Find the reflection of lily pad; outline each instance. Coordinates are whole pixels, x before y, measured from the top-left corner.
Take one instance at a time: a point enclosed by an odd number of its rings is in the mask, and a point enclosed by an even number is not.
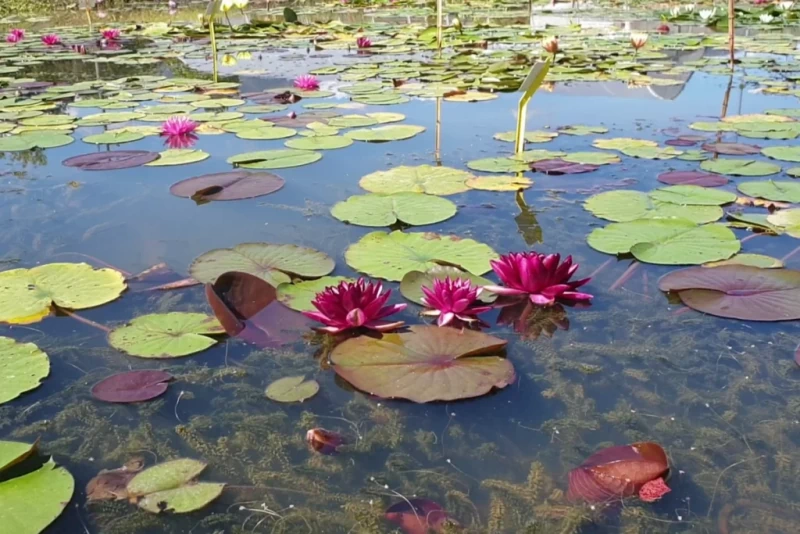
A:
[[[455,265],[475,274],[480,275],[490,270],[489,260],[497,258],[497,254],[488,246],[470,239],[464,239],[454,236],[446,236],[433,233],[405,233],[398,231],[389,233],[377,231],[366,235],[357,242],[349,246],[345,254],[346,262],[353,268],[369,275],[393,281],[400,281],[407,271],[425,271],[437,265]]]
[[[207,334],[221,334],[225,332],[216,318],[200,313],[171,312],[173,313],[143,315],[135,318],[128,324],[114,329],[109,335],[109,343],[117,349],[132,355],[147,358],[173,358],[185,356],[204,350],[216,344],[216,340],[207,336]]]
[[[341,281],[353,281],[353,279],[344,277],[334,276],[325,276],[318,279],[301,281],[294,283],[283,283],[278,286],[277,291],[277,300],[286,306],[297,311],[317,311],[311,302],[319,292],[323,291],[325,288],[338,285]]]
[[[762,161],[742,159],[720,158],[719,159],[703,161],[700,166],[704,170],[719,174],[738,176],[764,176],[778,173],[782,169],[777,165]]]
[[[744,182],[738,185],[738,189],[743,193],[750,196],[762,198],[774,201],[782,201],[795,203],[800,202],[800,182],[792,181],[780,181],[769,180],[763,181]]]
[[[48,315],[52,304],[67,309],[83,309],[98,306],[116,299],[126,287],[123,274],[111,269],[93,269],[90,265],[83,263],[51,263],[28,269],[16,269],[0,272],[0,321],[15,324],[26,324],[36,322]]]
[[[295,402],[301,402],[314,396],[319,390],[319,383],[312,379],[307,381],[304,376],[291,376],[276,380],[267,387],[265,393],[268,398],[275,401],[284,403]]]
[[[263,279],[274,287],[291,281],[290,274],[312,278],[324,276],[334,269],[334,261],[326,254],[310,248],[293,245],[258,243],[243,243],[229,249],[216,249],[205,253],[194,260],[189,269],[191,276],[203,283],[213,283],[221,274],[231,271],[249,273]]]
[[[389,226],[399,221],[416,226],[431,224],[443,221],[455,215],[457,210],[456,205],[446,199],[431,195],[416,193],[396,193],[391,195],[368,194],[352,196],[342,202],[337,203],[331,210],[331,214],[338,219],[347,223],[363,226],[370,226],[374,227]]]
[[[506,345],[506,341],[480,332],[430,326],[411,326],[410,332],[385,334],[379,339],[363,336],[349,339],[338,345],[331,354],[331,362],[336,373],[357,388],[382,398],[402,398],[421,403],[436,401],[449,401],[479,396],[487,393],[494,388],[502,388],[512,383],[517,377],[510,361],[498,355]]]
[[[400,286],[400,291],[403,296],[409,300],[418,304],[423,305],[422,299],[424,295],[421,289],[422,285],[432,289],[434,279],[439,279],[443,280],[446,278],[455,279],[460,278],[469,280],[473,286],[482,287],[494,284],[490,280],[459,269],[451,266],[443,266],[437,265],[425,272],[417,271],[410,271],[403,276]],[[482,291],[479,295],[479,299],[484,302],[489,303],[493,302],[498,298],[496,294],[486,291]]]
[[[23,393],[37,388],[42,380],[48,376],[50,368],[48,356],[33,343],[18,343],[11,338],[0,336],[0,405],[18,397]]]
[[[378,171],[362,177],[358,184],[364,189],[372,193],[390,194],[406,192],[423,193],[434,195],[451,195],[469,190],[465,182],[474,176],[466,171],[445,167],[438,167],[427,165],[418,166],[401,166],[385,171]]]

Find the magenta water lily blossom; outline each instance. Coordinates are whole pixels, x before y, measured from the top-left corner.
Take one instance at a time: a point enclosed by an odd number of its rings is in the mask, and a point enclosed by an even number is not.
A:
[[[45,45],[50,46],[61,44],[61,39],[58,35],[54,34],[48,34],[43,36],[42,36],[41,40]]]
[[[114,28],[111,28],[102,30],[102,37],[107,40],[115,40],[119,39],[121,35],[121,30]]]
[[[189,118],[182,116],[171,116],[162,124],[161,131],[161,136],[181,136],[193,133],[197,128],[197,123]]]
[[[295,88],[297,88],[306,91],[316,90],[320,87],[318,79],[314,75],[305,74],[296,77],[293,84]]]
[[[9,33],[6,37],[6,42],[11,43],[15,43],[19,42],[23,40],[25,36],[25,30],[17,28],[15,29],[11,29]]]
[[[361,36],[357,38],[356,43],[358,48],[361,49],[365,48],[369,48],[373,45],[370,39],[366,37],[362,36]]]
[[[304,315],[325,325],[320,330],[330,333],[335,334],[351,329],[362,327],[378,331],[386,331],[398,328],[403,325],[402,321],[390,322],[383,319],[406,308],[407,304],[399,304],[384,306],[391,295],[391,290],[384,291],[381,283],[374,283],[363,278],[359,278],[356,282],[343,281],[337,286],[328,287],[316,295],[312,303],[318,311],[314,312],[303,312]]]
[[[482,288],[473,286],[469,280],[458,278],[452,279],[448,277],[444,279],[434,279],[432,289],[422,285],[421,289],[424,295],[422,299],[423,304],[431,309],[422,312],[423,315],[434,316],[438,317],[437,322],[438,326],[447,326],[457,319],[467,323],[477,321],[476,315],[490,310],[492,306],[485,306],[475,305]]]
[[[558,300],[585,302],[592,300],[592,295],[575,290],[589,282],[590,278],[574,281],[569,281],[578,268],[579,264],[573,264],[571,255],[561,262],[560,254],[541,254],[534,252],[523,253],[510,253],[490,262],[493,269],[503,283],[503,286],[486,286],[485,289],[501,295],[513,296],[528,295],[532,303],[545,306],[552,305]]]

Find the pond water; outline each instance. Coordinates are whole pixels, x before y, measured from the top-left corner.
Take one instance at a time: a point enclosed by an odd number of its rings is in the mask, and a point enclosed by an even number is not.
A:
[[[84,323],[61,313],[30,325],[0,325],[0,335],[35,344],[50,356],[50,374],[40,387],[0,407],[0,439],[34,442],[74,476],[77,490],[68,508],[45,532],[53,534],[308,532],[401,532],[383,517],[388,506],[414,498],[434,500],[467,532],[592,533],[787,533],[796,531],[800,493],[800,376],[792,357],[800,339],[796,323],[739,321],[694,312],[658,289],[657,281],[677,267],[636,262],[630,255],[609,256],[586,245],[587,234],[608,223],[585,210],[582,203],[592,195],[613,190],[649,191],[664,186],[656,177],[670,170],[698,170],[698,161],[627,158],[584,175],[523,174],[535,183],[522,193],[471,190],[446,197],[459,207],[456,217],[415,230],[473,239],[501,253],[532,250],[570,255],[581,265],[577,277],[593,276],[585,290],[595,296],[591,306],[492,311],[484,315],[488,333],[509,341],[506,354],[517,372],[515,383],[475,399],[422,404],[374,397],[358,391],[334,373],[326,359],[330,343],[301,322],[302,332],[289,329],[280,346],[261,348],[227,336],[207,350],[181,359],[151,360],[129,356],[109,346],[106,331],[141,315],[174,311],[210,313],[202,285],[160,292],[151,286],[188,277],[191,261],[209,250],[253,242],[296,244],[324,252],[337,262],[332,276],[359,276],[345,261],[344,250],[378,228],[348,225],[330,216],[331,206],[359,193],[362,176],[400,166],[433,165],[465,170],[469,161],[513,155],[513,144],[492,137],[515,128],[518,93],[499,93],[495,100],[469,103],[418,97],[399,105],[328,110],[343,114],[385,112],[405,114],[402,124],[423,126],[425,131],[407,140],[354,145],[324,152],[320,162],[273,171],[287,182],[281,190],[259,198],[201,204],[170,194],[171,184],[190,177],[233,170],[227,159],[246,152],[284,148],[284,140],[245,140],[231,133],[201,135],[194,146],[211,157],[192,164],[92,172],[61,165],[69,157],[108,150],[165,150],[163,138],[152,136],[119,146],[94,146],[79,139],[105,131],[103,126],[80,126],[72,144],[40,151],[0,152],[3,269],[57,262],[82,262],[137,273],[163,262],[172,274],[132,284],[119,300],[77,312]],[[596,151],[593,140],[630,137],[663,143],[684,134],[761,146],[795,145],[795,141],[741,138],[734,132],[697,132],[690,123],[796,106],[796,96],[755,92],[764,76],[776,77],[753,61],[729,77],[711,69],[683,73],[680,86],[630,86],[623,81],[555,82],[539,90],[530,103],[527,130],[555,131],[569,125],[604,126],[607,134],[564,136],[526,148],[568,152]],[[152,514],[124,501],[86,503],[85,485],[102,469],[115,469],[139,455],[148,466],[176,458],[196,458],[209,463],[199,480],[228,483],[220,499],[191,514]],[[656,441],[669,453],[671,492],[654,504],[627,500],[597,507],[566,501],[567,474],[599,448],[641,441]],[[320,54],[302,48],[244,56],[235,67],[223,67],[221,81],[239,82],[241,94],[291,86],[294,76],[324,66],[376,60],[343,51]],[[210,79],[208,62],[198,56],[138,66],[65,60],[27,67],[17,75],[64,84],[141,75]],[[107,404],[91,398],[91,385],[112,374],[135,369],[164,369],[176,377],[165,395],[143,404]],[[267,400],[263,389],[279,378],[298,375],[318,380],[320,392],[302,403],[284,404]],[[246,119],[308,112],[304,104],[350,102],[337,76],[320,76],[322,90],[334,92],[329,98],[306,98],[275,114],[248,114]],[[783,258],[799,244],[789,235],[761,235],[742,243],[742,251]],[[305,444],[306,431],[317,426],[343,434],[346,443],[333,455],[319,455]],[[412,303],[400,316],[408,325],[429,322]],[[81,118],[102,110],[67,106],[54,111]],[[395,303],[403,301],[396,282],[389,282]],[[757,235],[745,229],[733,229],[739,240]],[[720,51],[700,48],[699,57],[712,57]],[[733,177],[726,190],[752,178]],[[787,268],[798,266],[799,254],[786,259]]]

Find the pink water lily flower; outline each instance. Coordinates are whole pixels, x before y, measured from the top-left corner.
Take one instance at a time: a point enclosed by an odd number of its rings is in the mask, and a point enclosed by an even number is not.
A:
[[[54,34],[48,34],[43,36],[42,36],[41,40],[45,45],[50,46],[61,44],[61,39],[58,35]]]
[[[121,30],[114,28],[110,28],[102,30],[102,37],[105,39],[110,41],[119,39],[121,35]]]
[[[15,29],[11,29],[9,33],[6,37],[6,42],[11,43],[15,43],[19,42],[23,40],[25,36],[25,30],[17,28]]]
[[[179,136],[191,134],[196,130],[198,126],[196,122],[187,117],[178,115],[169,117],[161,126],[161,136]]]
[[[295,77],[293,85],[296,88],[307,91],[316,90],[320,87],[318,79],[315,76],[306,74]]]
[[[432,289],[422,285],[421,289],[424,295],[422,301],[425,306],[432,309],[423,311],[422,315],[434,316],[438,317],[437,322],[438,326],[445,326],[452,323],[456,319],[468,323],[476,321],[476,315],[490,310],[492,306],[476,305],[476,301],[482,289],[472,285],[469,280],[460,278],[451,279],[447,276],[444,280],[440,279],[433,279]]]
[[[391,294],[391,290],[383,291],[382,284],[369,281],[360,277],[356,282],[343,281],[336,286],[331,286],[318,293],[312,301],[313,306],[319,311],[313,312],[303,312],[304,315],[325,325],[319,329],[329,333],[335,334],[351,329],[362,327],[378,331],[386,331],[398,328],[403,325],[403,321],[390,322],[382,320],[406,308],[407,304],[399,304],[384,306]]]
[[[554,304],[557,299],[579,302],[589,301],[593,298],[591,294],[575,291],[581,286],[589,282],[590,278],[574,281],[569,280],[580,266],[572,263],[572,257],[568,256],[562,264],[560,254],[541,254],[534,252],[510,253],[490,262],[493,269],[505,286],[486,286],[486,289],[498,294],[510,296],[527,295],[533,304],[548,306]]]
[[[356,42],[357,46],[360,49],[365,48],[369,48],[373,45],[370,39],[366,37],[362,36],[361,36],[357,38]]]

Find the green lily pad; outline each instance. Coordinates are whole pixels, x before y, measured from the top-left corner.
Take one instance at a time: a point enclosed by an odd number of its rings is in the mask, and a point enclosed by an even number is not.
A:
[[[694,265],[731,258],[739,250],[741,245],[731,230],[720,224],[710,224],[699,226],[692,222],[684,219],[641,219],[628,222],[613,223],[603,228],[596,229],[589,235],[587,242],[593,249],[610,254],[624,254],[631,253],[639,261],[664,265]]]
[[[467,191],[469,189],[465,182],[474,176],[468,172],[446,167],[439,167],[427,165],[401,166],[385,171],[378,171],[365,176],[360,179],[359,184],[362,188],[372,193],[391,194],[407,192],[446,196]]]
[[[457,209],[455,204],[446,199],[435,196],[418,193],[395,193],[390,195],[369,194],[352,196],[345,201],[337,203],[331,210],[331,214],[337,219],[350,224],[375,227],[390,226],[398,221],[417,226],[437,223],[450,218],[456,214]]]
[[[41,115],[34,117],[20,120],[19,124],[26,126],[52,126],[70,124],[75,120],[72,116],[66,115]]]
[[[136,141],[143,139],[145,136],[141,133],[117,130],[112,130],[99,134],[86,136],[82,140],[87,143],[96,144],[118,144]]]
[[[205,160],[211,156],[203,150],[195,149],[169,149],[159,153],[159,158],[149,163],[146,163],[145,166],[169,166],[189,164]]]
[[[276,380],[267,387],[265,393],[268,398],[274,401],[283,403],[298,402],[302,402],[314,396],[319,390],[319,383],[312,379],[307,381],[304,376],[291,376]]]
[[[29,136],[10,136],[6,137],[0,137],[0,152],[14,152],[30,150],[36,146],[34,139]]]
[[[406,103],[410,101],[410,98],[404,95],[390,92],[382,92],[384,93],[365,94],[357,95],[352,97],[353,102],[370,105],[394,105]]]
[[[621,162],[620,158],[615,155],[602,152],[597,152],[587,151],[585,152],[579,152],[569,153],[565,156],[562,157],[562,160],[572,163],[595,165],[603,165],[617,163]]]
[[[199,313],[170,312],[170,313],[145,315],[134,318],[130,323],[112,330],[109,335],[109,343],[115,348],[131,355],[146,358],[175,358],[189,355],[207,349],[218,342],[204,334],[224,334],[225,330],[214,317]]]
[[[405,274],[402,279],[400,285],[400,293],[407,299],[419,305],[425,305],[422,301],[424,294],[421,290],[422,286],[432,288],[435,279],[444,280],[445,278],[456,279],[460,278],[469,280],[473,286],[482,287],[493,284],[493,282],[485,278],[459,269],[455,267],[441,265],[437,265],[424,272],[420,271],[411,271]],[[479,295],[479,300],[486,303],[492,303],[497,299],[497,295],[487,291],[482,291]]]
[[[468,239],[431,233],[404,233],[396,230],[390,233],[378,231],[364,236],[356,243],[349,246],[345,253],[346,262],[354,269],[372,276],[392,281],[400,281],[408,271],[425,271],[437,265],[455,265],[478,276],[491,270],[489,261],[498,257],[495,251],[487,245]]]
[[[380,122],[376,119],[371,117],[360,115],[343,115],[345,116],[334,117],[328,120],[328,125],[337,128],[350,128],[372,126]]]
[[[610,191],[591,196],[584,204],[585,209],[597,217],[616,222],[625,222],[648,218],[683,218],[699,224],[719,220],[723,215],[723,210],[715,206],[692,205],[688,206],[656,201],[645,193],[637,191]]]
[[[354,140],[368,142],[385,142],[409,139],[425,131],[425,127],[413,125],[404,125],[390,124],[390,125],[373,128],[361,129],[348,131],[345,135]]]
[[[473,91],[468,91],[466,92],[445,97],[444,100],[451,102],[462,102],[471,103],[492,100],[499,98],[497,94],[485,92]]]
[[[525,141],[531,143],[545,143],[550,141],[558,136],[558,133],[545,131],[526,131],[524,137]],[[516,132],[514,131],[505,132],[494,134],[494,139],[506,142],[516,142]]]
[[[782,228],[789,235],[796,238],[800,238],[800,208],[794,208],[790,209],[777,211],[767,216],[768,223]]]
[[[711,154],[707,152],[700,150],[687,150],[689,151],[684,151],[681,155],[677,156],[677,159],[685,161],[704,161],[710,158]]]
[[[634,148],[653,147],[658,147],[657,143],[653,141],[647,140],[628,138],[609,138],[607,139],[597,139],[593,141],[592,146],[602,149],[623,150]]]
[[[19,137],[28,138],[33,142],[35,146],[42,149],[55,148],[68,145],[74,142],[74,138],[69,135],[56,132],[41,131],[39,132],[29,132],[21,134]]]
[[[4,532],[16,534],[40,534],[61,514],[72,498],[74,490],[74,479],[65,468],[59,466],[51,459],[34,471],[18,476],[0,482],[0,524]],[[14,442],[0,442],[0,452],[7,448],[5,444]]]
[[[310,248],[293,245],[258,243],[243,243],[229,249],[217,249],[204,253],[193,261],[189,268],[190,276],[203,283],[212,283],[222,274],[229,271],[245,272],[263,279],[274,287],[291,282],[291,275],[310,278],[325,276],[333,270],[334,262],[328,255]]]
[[[795,203],[800,202],[800,183],[793,181],[780,181],[768,180],[761,182],[744,182],[738,185],[738,190],[749,196],[763,198],[768,200],[790,202]]]
[[[527,163],[509,158],[481,158],[483,159],[472,160],[467,162],[467,167],[473,170],[487,172],[508,173],[529,171],[530,167]]]
[[[558,129],[558,132],[563,134],[579,136],[583,136],[593,134],[603,134],[609,132],[608,128],[600,126],[573,125]]]
[[[0,336],[0,405],[18,397],[23,393],[37,388],[42,380],[49,375],[50,368],[48,356],[33,343],[18,343],[11,338]]]
[[[127,492],[130,498],[136,501],[140,508],[153,513],[169,512],[174,513],[188,513],[199,509],[207,505],[220,495],[225,485],[220,483],[199,483],[192,480],[205,469],[206,464],[197,460],[185,459],[178,459],[153,466],[135,475],[127,484]]]
[[[781,167],[771,163],[761,161],[744,159],[720,158],[719,159],[703,161],[700,166],[703,170],[715,173],[736,176],[765,176],[777,173],[781,171]]]
[[[760,254],[744,253],[739,253],[729,259],[720,261],[707,263],[702,265],[704,267],[715,267],[727,265],[744,265],[762,268],[782,268],[784,265],[782,261],[776,258]]]
[[[288,148],[302,150],[329,150],[345,148],[353,144],[353,140],[347,137],[334,135],[319,135],[317,136],[300,138],[296,139],[292,139],[284,143]]]
[[[189,103],[192,107],[200,109],[217,109],[240,106],[246,102],[244,100],[232,98],[224,98],[214,99],[191,102]]]
[[[240,130],[236,134],[237,138],[250,140],[273,140],[286,138],[294,136],[297,132],[295,129],[268,125],[258,128],[248,128]]]
[[[663,160],[672,159],[684,153],[682,151],[670,146],[664,147],[660,147],[640,146],[621,149],[620,152],[630,157],[654,160]]]
[[[286,306],[297,311],[317,311],[312,302],[318,293],[329,287],[338,285],[341,281],[354,281],[353,279],[345,277],[331,276],[325,276],[318,279],[301,281],[293,283],[281,283],[277,288],[277,299]]]
[[[404,120],[406,116],[400,113],[386,112],[375,112],[371,113],[367,113],[366,116],[376,120],[378,123],[383,124],[389,123],[400,122]]]
[[[536,149],[521,152],[510,157],[510,159],[527,163],[532,163],[544,160],[560,158],[566,155],[566,152]]]
[[[525,177],[511,176],[477,176],[467,180],[467,184],[470,189],[484,190],[489,191],[516,191],[529,188],[533,185],[533,181]]]
[[[792,146],[771,146],[761,150],[762,154],[773,159],[792,162],[800,162],[800,147]]]
[[[734,202],[737,198],[736,194],[731,192],[694,185],[674,185],[655,190],[650,193],[651,198],[658,201],[682,205],[717,206]]]
[[[123,274],[111,269],[93,269],[90,265],[83,263],[51,263],[28,269],[16,269],[0,272],[0,322],[15,324],[27,324],[37,322],[50,313],[53,304],[66,309],[83,309],[98,306],[116,299],[126,287]]]
[[[237,111],[241,113],[252,114],[273,113],[282,111],[286,110],[288,106],[284,105],[277,104],[273,105],[254,105],[244,106],[237,108]]]
[[[306,165],[317,161],[323,157],[320,153],[306,150],[284,149],[251,152],[229,157],[226,162],[245,168],[256,169],[273,169],[286,168]]]
[[[123,112],[108,112],[90,115],[85,116],[77,121],[77,125],[82,126],[97,126],[131,121],[140,119],[146,115],[145,113],[134,111],[125,111]]]

